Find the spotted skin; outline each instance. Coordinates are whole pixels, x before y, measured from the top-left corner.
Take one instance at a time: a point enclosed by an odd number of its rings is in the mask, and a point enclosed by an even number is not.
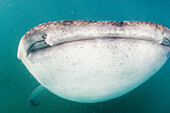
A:
[[[85,25],[92,26],[104,26],[102,25],[119,27],[132,26],[136,26],[140,27],[142,26],[146,27],[150,27],[154,29],[160,30],[164,30],[170,32],[170,29],[169,29],[166,27],[160,24],[155,23],[151,22],[141,21],[91,21],[75,20],[64,20],[62,21],[56,21],[44,23],[37,26],[28,31],[23,37],[27,37],[27,36],[40,31],[42,30],[53,29],[55,28],[56,29],[60,27],[69,26],[87,26]]]

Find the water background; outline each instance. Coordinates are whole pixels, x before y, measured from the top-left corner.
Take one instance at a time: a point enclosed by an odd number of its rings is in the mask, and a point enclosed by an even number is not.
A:
[[[131,92],[119,98],[111,100],[105,102],[90,104],[82,104],[74,102],[69,101],[56,96],[52,94],[41,99],[41,105],[34,107],[28,106],[28,100],[29,96],[32,92],[39,84],[34,78],[28,71],[22,63],[22,62],[17,59],[17,50],[20,39],[25,33],[33,27],[37,25],[45,22],[61,20],[112,20],[116,21],[131,20],[149,21],[159,23],[164,25],[170,28],[170,0],[0,0],[0,113],[170,113],[170,58],[166,63],[161,70],[157,73],[150,79],[142,85]]]

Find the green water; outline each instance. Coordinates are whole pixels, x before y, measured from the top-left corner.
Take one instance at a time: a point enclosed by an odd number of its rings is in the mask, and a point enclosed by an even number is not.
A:
[[[32,92],[39,84],[34,78],[28,71],[22,63],[22,62],[17,59],[17,50],[20,39],[25,33],[33,27],[37,25],[45,22],[61,20],[112,20],[117,21],[128,20],[149,21],[159,23],[164,25],[170,28],[170,0],[0,0],[0,70],[0,113],[170,113],[170,60],[168,60],[161,70],[157,73],[150,79],[139,87],[127,94],[121,97],[111,100],[105,102],[90,104],[83,104],[69,101],[56,96],[52,94],[42,98],[40,101],[41,104],[35,107],[28,106],[28,98]]]

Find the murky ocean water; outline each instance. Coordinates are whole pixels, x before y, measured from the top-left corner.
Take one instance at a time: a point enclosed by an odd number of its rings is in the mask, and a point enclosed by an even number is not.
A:
[[[170,28],[170,0],[0,0],[0,59],[0,113],[170,113],[170,58],[166,63],[159,71],[146,82],[131,92],[121,97],[111,100],[105,102],[90,104],[83,104],[69,101],[61,98],[53,94],[43,97],[40,101],[40,105],[33,107],[28,105],[28,98],[32,92],[39,84],[35,79],[28,71],[25,67],[20,60],[17,59],[17,50],[20,39],[25,33],[33,27],[37,25],[45,22],[61,20],[110,20],[117,21],[130,20],[147,21],[159,23],[164,25]]]

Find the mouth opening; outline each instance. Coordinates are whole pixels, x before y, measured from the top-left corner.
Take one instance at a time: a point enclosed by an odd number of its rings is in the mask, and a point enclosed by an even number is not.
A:
[[[44,41],[46,40],[39,40],[41,41],[37,41],[31,45],[30,46],[27,50],[27,55],[31,54],[30,53],[39,49],[41,49],[46,48],[51,46],[49,45]]]
[[[159,43],[155,41],[151,40],[147,40],[142,38],[140,39],[141,38],[137,39],[126,37],[106,37],[104,38],[95,38],[81,39],[67,41],[61,42],[52,46],[50,46],[47,42],[46,44],[45,39],[37,41],[31,45],[30,46],[27,51],[27,55],[31,54],[30,53],[35,51],[38,50],[51,47],[56,46],[58,46],[64,44],[73,42],[78,41],[92,40],[101,39],[116,39],[114,40],[119,39],[128,39],[126,40],[130,39],[137,40],[141,40],[150,41],[161,45],[170,47],[170,40],[169,40],[166,38],[163,39],[162,43]]]

